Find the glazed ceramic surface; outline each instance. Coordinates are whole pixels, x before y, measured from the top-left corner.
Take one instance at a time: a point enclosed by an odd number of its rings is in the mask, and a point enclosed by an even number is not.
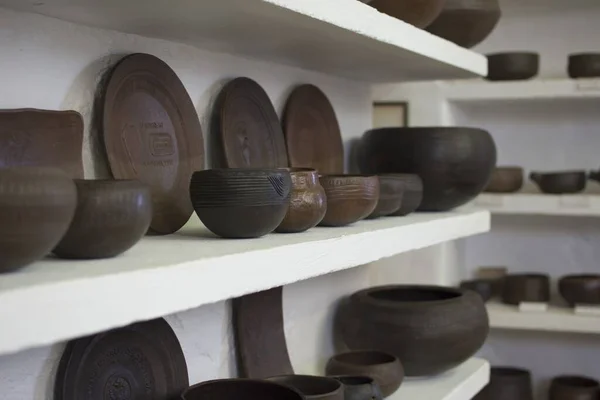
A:
[[[548,275],[542,274],[507,274],[503,281],[503,286],[502,299],[505,304],[518,305],[523,302],[542,302],[547,303],[550,299],[550,280]]]
[[[487,55],[488,63],[488,72],[487,79],[493,81],[500,81],[523,80],[529,79],[534,77],[538,74],[539,68],[539,61],[540,57],[538,53],[526,52],[506,52]]]
[[[472,280],[464,281],[460,283],[460,288],[465,289],[471,290],[475,292],[480,295],[483,301],[486,302],[493,296],[494,292],[494,282],[490,280],[478,279]]]
[[[496,167],[492,172],[489,182],[484,191],[494,193],[510,193],[519,191],[523,187],[524,173],[522,167]]]
[[[344,376],[333,376],[331,377],[341,382],[344,388],[344,400],[382,400],[383,396],[379,387],[376,382],[372,378],[365,376],[358,376],[346,375]]]
[[[600,397],[600,385],[598,381],[591,378],[580,376],[560,376],[552,379],[549,391],[549,400],[598,400]]]
[[[547,173],[531,172],[530,175],[531,180],[536,183],[542,192],[550,194],[568,194],[579,193],[585,189],[587,177],[585,171],[566,171],[562,172],[555,172]]]
[[[379,197],[379,180],[377,176],[341,175],[329,175],[320,177],[321,184],[325,190],[327,198],[327,211],[320,225],[327,226],[343,226],[356,222],[365,218],[371,214],[376,207]]]
[[[420,28],[425,28],[439,15],[442,10],[445,0],[373,0],[368,3],[379,11],[404,21]]]
[[[572,78],[587,78],[600,77],[600,53],[581,53],[577,54],[570,54],[568,60],[568,75]]]
[[[558,285],[560,294],[570,306],[581,305],[600,305],[600,275],[570,275],[560,278]]]
[[[262,380],[240,379],[223,379],[204,382],[190,387],[184,391],[180,398],[183,400],[304,400],[305,398],[295,389],[272,382]]]
[[[295,233],[305,231],[317,225],[323,218],[327,209],[327,200],[324,188],[320,184],[318,173],[315,169],[289,168],[292,182],[292,189],[290,195],[290,206],[284,219],[276,230],[277,232],[288,233]]]
[[[473,400],[533,400],[532,379],[529,371],[517,368],[503,367],[492,367],[490,373],[490,380],[488,384]]]
[[[307,400],[311,399],[326,400],[344,400],[344,389],[342,383],[332,378],[307,375],[283,375],[268,378],[269,381],[293,388],[300,392]]]
[[[384,216],[391,215],[398,212],[401,208],[403,196],[405,189],[405,181],[401,176],[393,174],[387,174],[383,175],[379,175],[380,191],[378,202],[373,212],[367,218],[378,218]]]

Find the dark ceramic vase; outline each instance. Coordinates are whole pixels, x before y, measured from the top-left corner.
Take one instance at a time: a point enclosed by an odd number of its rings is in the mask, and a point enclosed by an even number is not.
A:
[[[522,188],[524,179],[524,172],[522,167],[496,167],[493,171],[487,186],[484,191],[492,193],[511,193],[519,191]]]
[[[394,213],[390,215],[394,216],[405,216],[414,212],[420,206],[423,195],[423,184],[421,179],[418,175],[412,174],[401,174],[395,173],[394,175],[399,179],[401,179],[404,185],[404,191],[400,208]]]
[[[447,287],[431,286],[411,286],[393,285],[372,288],[360,291],[354,294],[340,306],[336,320],[335,327],[339,336],[350,349],[374,349],[393,354],[401,360],[407,376],[426,376],[439,374],[458,366],[472,356],[483,344],[488,335],[489,325],[486,309],[480,296],[473,291]]]
[[[459,288],[471,290],[475,292],[480,295],[483,301],[486,302],[491,299],[494,293],[494,282],[489,280],[481,279],[476,279],[474,280],[462,281]]]
[[[405,180],[400,175],[390,174],[383,175],[379,175],[380,189],[378,202],[373,212],[367,217],[370,219],[378,218],[383,216],[392,215],[400,210],[402,203],[405,185]]]
[[[526,52],[507,52],[505,53],[497,53],[487,55],[488,63],[488,72],[487,79],[491,81],[500,81],[523,80],[529,79],[534,77],[538,74],[539,68],[539,61],[540,57],[538,53]]]
[[[517,368],[503,367],[492,367],[490,373],[490,380],[488,384],[480,393],[475,396],[474,400],[533,400],[533,395],[531,375],[529,371]]]
[[[321,184],[325,190],[327,198],[327,211],[320,225],[333,227],[338,226],[345,226],[363,219],[370,215],[376,207],[379,197],[379,180],[377,176],[343,175],[327,175],[319,177]]]
[[[550,280],[548,275],[542,274],[510,274],[505,276],[503,283],[502,301],[507,304],[518,305],[523,302],[538,302],[547,303],[550,299]]]
[[[295,389],[273,382],[263,380],[241,379],[223,379],[204,382],[190,387],[182,393],[181,400],[252,400],[263,399],[292,400],[303,400],[306,398]]]
[[[568,75],[572,78],[589,78],[600,77],[600,53],[581,53],[577,54],[570,54],[568,60]]]
[[[552,379],[549,392],[549,400],[598,400],[600,397],[600,385],[597,380],[581,376],[559,376]]]
[[[383,396],[379,387],[376,382],[372,378],[365,376],[358,376],[347,375],[343,376],[331,376],[342,383],[344,388],[344,400],[382,400]]]
[[[534,172],[530,172],[530,179],[537,184],[537,185],[542,192],[550,194],[571,194],[578,193],[584,190],[586,186],[586,171],[567,171],[563,172],[542,173]]]
[[[387,397],[396,392],[403,382],[404,376],[404,370],[398,358],[390,354],[373,350],[361,350],[342,353],[336,355],[330,358],[326,366],[326,374],[329,376],[346,375],[361,376],[367,376],[373,379],[376,383],[381,391],[383,397]]]
[[[291,387],[301,393],[305,399],[326,400],[344,400],[344,389],[342,383],[336,379],[325,377],[306,375],[284,375],[267,378],[267,380],[285,386]]]
[[[600,305],[600,275],[570,275],[561,278],[558,285],[560,294],[571,307],[578,305]]]
[[[319,181],[318,173],[315,169],[301,168],[289,168],[292,182],[292,188],[290,196],[290,206],[284,219],[275,231],[285,233],[295,233],[305,231],[317,225],[323,218],[327,209],[327,199],[324,190]]]
[[[439,15],[442,10],[445,0],[373,0],[368,3],[381,12],[402,20],[419,28],[425,28]]]
[[[49,254],[66,232],[75,212],[77,197],[76,189],[72,179],[59,170],[47,168],[22,167],[0,169],[0,272],[9,272],[27,265]]]
[[[149,188],[141,182],[132,180],[75,180],[77,191],[77,206],[74,217],[67,232],[53,252],[61,258],[78,259],[94,259],[114,257],[126,251],[138,242],[148,230],[152,217],[152,201]]]
[[[418,175],[423,180],[423,198],[418,210],[427,211],[446,211],[464,204],[476,197],[486,187],[496,162],[496,146],[489,132],[480,129],[457,127],[434,127],[430,128],[385,128],[370,130],[363,135],[360,163],[362,173],[409,173]]]

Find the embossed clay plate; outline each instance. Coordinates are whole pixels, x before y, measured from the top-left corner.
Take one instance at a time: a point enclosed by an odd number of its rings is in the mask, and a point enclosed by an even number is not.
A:
[[[241,77],[228,82],[220,93],[215,104],[213,118],[213,126],[215,130],[215,136],[220,137],[218,156],[220,165],[230,168],[277,168],[288,167],[288,162],[282,129],[276,112],[267,94],[259,84],[248,78]]]
[[[317,169],[320,174],[338,174],[343,173],[344,165],[344,152],[340,129],[333,107],[323,92],[314,85],[305,84],[294,89],[287,101],[284,114],[283,123],[285,135],[285,139],[290,166],[295,167],[305,167]]]
[[[198,117],[191,100],[179,78],[168,65],[156,57],[145,54],[134,54],[124,58],[113,68],[106,83],[102,107],[104,140],[112,175],[118,179],[136,179],[148,184],[152,191],[153,215],[150,229],[153,233],[166,234],[175,232],[187,222],[193,211],[188,191],[191,174],[195,171],[204,169],[204,152],[203,137]]]
[[[83,178],[84,174],[82,160],[83,120],[80,114],[74,111],[55,111],[32,109],[15,109],[13,110],[0,110],[0,167],[19,166],[32,166],[60,168],[73,178]]]

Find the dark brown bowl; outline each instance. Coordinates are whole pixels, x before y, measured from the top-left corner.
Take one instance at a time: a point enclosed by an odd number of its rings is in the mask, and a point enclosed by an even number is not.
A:
[[[587,175],[585,171],[578,171],[552,172],[548,173],[530,172],[530,179],[537,184],[540,190],[545,193],[552,194],[569,194],[578,193],[584,190],[586,186]]]
[[[491,81],[500,81],[523,80],[529,79],[535,77],[539,71],[539,61],[540,57],[538,53],[528,52],[506,52],[487,55],[488,63],[488,72],[487,79]]]
[[[492,193],[511,193],[519,191],[522,188],[524,179],[524,173],[523,168],[508,166],[506,167],[496,167],[491,174],[490,180],[484,191]]]
[[[400,208],[394,213],[390,215],[395,216],[405,216],[410,214],[417,210],[421,203],[423,195],[423,184],[421,179],[418,175],[412,174],[400,174],[396,173],[395,176],[403,181],[404,189]]]
[[[435,20],[442,10],[445,0],[373,0],[367,3],[379,11],[404,21],[419,28],[425,28]]]
[[[204,382],[193,386],[184,391],[181,396],[181,400],[255,400],[259,399],[270,400],[305,400],[304,396],[294,389],[277,383],[264,380],[242,379],[223,379]]]
[[[472,280],[464,281],[460,283],[460,288],[465,289],[471,290],[475,292],[480,295],[483,301],[486,302],[490,300],[493,296],[494,292],[494,282],[490,280],[478,279]]]
[[[74,180],[77,188],[77,206],[74,217],[67,232],[53,251],[58,257],[72,259],[94,259],[114,257],[128,250],[140,240],[148,230],[152,217],[152,201],[149,189],[145,184],[134,180]]]
[[[378,385],[384,397],[387,397],[396,392],[403,382],[404,376],[404,370],[399,360],[396,356],[383,352],[372,350],[362,350],[343,353],[338,354],[330,358],[326,366],[326,373],[328,376],[343,375],[363,375],[372,378]]]
[[[600,77],[600,53],[581,53],[577,54],[570,54],[568,60],[568,75],[572,78],[589,78]]]
[[[542,274],[509,274],[504,277],[502,296],[502,301],[507,304],[518,305],[523,302],[538,302],[547,303],[550,299],[550,279],[548,275]]]
[[[47,168],[24,167],[0,168],[0,272],[9,272],[25,266],[49,254],[66,232],[75,212],[77,197],[75,185],[70,177],[59,170]]]
[[[571,275],[563,277],[559,280],[559,291],[561,295],[572,308],[576,305],[600,305],[600,275],[589,275]]]
[[[600,397],[600,385],[598,381],[589,377],[577,376],[559,376],[552,379],[549,394],[549,400],[598,400]]]
[[[290,196],[290,204],[286,216],[276,230],[277,232],[286,233],[293,233],[302,232],[314,227],[322,220],[325,215],[327,208],[327,199],[324,190],[319,181],[318,173],[315,169],[301,168],[289,168],[292,184],[292,188]]]
[[[342,383],[336,379],[325,377],[306,375],[283,375],[267,378],[267,380],[285,386],[293,388],[302,394],[305,399],[332,400],[344,400],[344,389]]]
[[[383,175],[379,175],[380,189],[378,202],[373,212],[367,217],[370,219],[379,218],[379,217],[391,215],[399,211],[401,206],[405,187],[406,186],[405,181],[400,175],[390,174],[385,174]]]
[[[474,400],[533,400],[533,394],[531,374],[529,371],[523,369],[510,367],[492,367],[490,373],[490,381],[482,391],[474,397]]]
[[[383,396],[380,388],[373,378],[366,376],[341,375],[343,376],[329,376],[341,382],[344,388],[344,400],[382,400]]]
[[[345,226],[363,219],[370,215],[376,207],[379,197],[379,178],[376,176],[346,175],[325,175],[320,177],[321,184],[325,190],[327,198],[327,211],[320,225],[325,226]]]

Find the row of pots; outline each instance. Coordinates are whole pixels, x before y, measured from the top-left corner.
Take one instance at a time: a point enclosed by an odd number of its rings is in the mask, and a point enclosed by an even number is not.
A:
[[[575,171],[539,172],[531,172],[529,176],[532,182],[536,183],[539,188],[543,193],[552,194],[574,194],[585,190],[588,179],[600,182],[600,172],[596,171],[587,172],[582,170]],[[523,187],[524,177],[524,172],[523,168],[514,166],[496,167],[491,175],[490,181],[486,187],[484,192],[497,193],[511,193],[519,191]]]
[[[487,55],[488,63],[488,72],[487,79],[493,81],[527,80],[534,77],[539,73],[540,55],[534,52],[501,52]],[[600,53],[577,53],[569,55],[568,59],[567,70],[569,77],[576,79],[579,78],[587,78],[600,77]]]

